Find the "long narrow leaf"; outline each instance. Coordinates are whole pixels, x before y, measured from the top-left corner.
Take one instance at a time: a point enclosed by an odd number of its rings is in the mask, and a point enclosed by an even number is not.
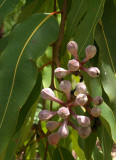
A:
[[[0,113],[0,145],[0,153],[5,149],[14,131],[16,125],[19,112],[20,109],[23,105],[27,99],[35,84],[37,77],[37,73],[36,62],[37,58],[43,54],[48,45],[55,41],[57,37],[58,31],[58,25],[55,19],[50,15],[52,14],[37,14],[32,16],[28,19],[22,23],[17,26],[14,30],[10,38],[10,40],[8,46],[2,54],[0,60],[0,98],[0,108],[1,106]]]

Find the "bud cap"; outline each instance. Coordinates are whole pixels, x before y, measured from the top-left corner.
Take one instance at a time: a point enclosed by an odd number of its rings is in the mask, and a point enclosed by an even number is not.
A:
[[[71,84],[70,81],[64,80],[62,82],[61,80],[60,87],[60,88],[63,92],[67,94],[68,93],[70,93],[72,86],[71,88]]]
[[[77,104],[78,105],[83,106],[87,103],[88,99],[86,95],[84,94],[80,94],[82,93],[78,94],[75,101]]]
[[[77,57],[78,46],[77,43],[74,41],[70,41],[67,45],[67,49],[76,59]]]
[[[70,60],[68,62],[68,69],[71,71],[77,71],[78,70],[80,65],[78,61],[74,59]]]
[[[91,131],[91,128],[89,127],[78,127],[78,134],[79,134],[81,138],[86,138],[90,135]]]
[[[95,107],[91,109],[91,115],[94,117],[98,117],[101,113],[101,109],[97,107]]]
[[[93,45],[88,45],[85,51],[86,53],[86,59],[88,59],[88,60],[94,57],[95,56],[97,51],[95,46]]]
[[[61,138],[66,138],[69,134],[69,130],[67,124],[67,122],[65,120],[59,129],[58,132],[58,133]]]
[[[43,111],[40,111],[39,115],[39,119],[43,121],[45,121],[49,119],[56,114],[58,113],[56,112],[54,112],[46,110],[41,110]]]
[[[64,78],[68,73],[69,75],[69,71],[64,69],[64,68],[59,67],[55,69],[54,73],[57,78]]]
[[[55,121],[50,121],[48,122],[47,122],[46,126],[49,131],[52,131],[56,129],[59,125],[59,123]]]
[[[47,88],[43,89],[42,89],[41,93],[41,97],[44,99],[49,100],[53,100],[55,96],[54,92],[51,90],[53,89]]]
[[[97,97],[93,98],[93,102],[95,105],[99,105],[102,104],[103,100],[103,98],[99,96],[95,96]]]
[[[61,117],[62,119],[66,119],[70,114],[69,110],[65,107],[63,107],[59,108],[59,110],[57,112],[60,118]]]
[[[80,93],[85,94],[87,94],[87,88],[85,84],[81,82],[79,82],[78,84],[77,82],[76,89],[75,93],[76,95]]]
[[[55,132],[51,134],[48,136],[48,143],[52,145],[57,145],[60,139],[58,132]]]
[[[88,127],[90,124],[90,118],[89,118],[86,116],[77,116],[77,118],[76,118],[79,125],[83,127]]]
[[[100,70],[96,67],[91,67],[87,69],[87,73],[92,77],[98,77],[100,74]]]

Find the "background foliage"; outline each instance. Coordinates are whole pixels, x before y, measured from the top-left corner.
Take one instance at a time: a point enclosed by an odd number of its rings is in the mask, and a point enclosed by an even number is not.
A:
[[[6,0],[0,0],[0,80],[0,159],[3,160],[23,160],[27,159],[32,160],[39,158],[50,160],[70,159],[85,160],[108,160],[112,159],[111,154],[112,147],[116,140],[116,69],[115,56],[116,46],[116,0],[66,0],[62,1],[58,0]],[[47,130],[45,122],[39,122],[38,115],[41,109],[50,109],[50,102],[42,100],[39,95],[42,88],[53,87],[53,82],[56,89],[59,89],[59,83],[53,74],[53,70],[60,62],[60,66],[66,68],[67,62],[71,58],[66,49],[66,45],[71,40],[75,40],[78,44],[79,48],[78,55],[81,60],[85,55],[85,49],[87,45],[94,44],[97,48],[97,55],[86,65],[91,66],[98,66],[101,72],[100,77],[96,79],[91,78],[86,74],[84,74],[84,79],[90,93],[93,97],[98,95],[103,97],[104,103],[98,107],[103,111],[100,117],[102,124],[97,131],[92,133],[88,138],[84,140],[80,138],[75,130],[70,128],[70,136],[64,140],[61,141],[57,147],[49,146],[46,140],[46,136]],[[73,77],[72,78],[73,83],[79,81],[79,77]],[[57,97],[63,98],[61,93],[54,91]],[[53,110],[57,110],[59,106],[55,103],[53,103]],[[99,139],[101,150],[96,145],[96,141]],[[83,111],[77,110],[78,115]],[[51,13],[61,11],[61,13]],[[77,155],[76,159],[74,155]]]

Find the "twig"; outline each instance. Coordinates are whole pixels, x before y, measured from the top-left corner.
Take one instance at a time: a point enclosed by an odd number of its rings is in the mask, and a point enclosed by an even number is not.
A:
[[[53,89],[56,90],[56,91],[61,93],[64,94],[64,92],[59,90],[55,88]]]
[[[59,33],[57,41],[53,44],[53,52],[52,59],[54,59],[54,62],[52,64],[52,72],[51,83],[50,87],[53,91],[55,89],[54,82],[54,68],[56,63],[57,67],[60,66],[59,59],[59,55],[60,47],[62,42],[64,31],[66,16],[67,0],[64,0],[62,11],[63,12],[58,12],[61,13],[61,21]],[[44,156],[44,160],[46,160],[48,147],[49,143],[48,145],[48,141],[47,140],[46,147]],[[56,13],[56,0],[54,0],[54,13]],[[51,100],[50,109],[52,112],[52,107],[53,103]]]
[[[52,59],[51,61],[50,61],[42,66],[42,67],[39,68],[38,72],[39,72],[46,66],[54,62],[53,61]]]
[[[65,26],[65,22],[67,14],[66,10],[67,8],[67,0],[64,0],[63,6],[61,14],[61,22],[59,32],[58,38],[55,44],[55,48],[53,53],[55,64],[56,62],[57,67],[60,66],[59,58],[59,54],[60,48],[63,38],[64,30]]]
[[[47,141],[45,150],[44,159],[42,160],[46,160],[47,156],[47,152],[49,144],[48,145],[48,141]]]

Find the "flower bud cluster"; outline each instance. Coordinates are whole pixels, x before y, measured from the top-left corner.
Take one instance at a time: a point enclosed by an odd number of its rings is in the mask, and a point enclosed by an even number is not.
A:
[[[91,123],[93,119],[100,116],[101,112],[100,108],[96,107],[102,103],[103,101],[102,97],[98,96],[94,98],[91,97],[88,92],[85,83],[81,82],[77,83],[74,90],[74,97],[72,100],[71,93],[72,89],[71,82],[67,80],[62,80],[60,84],[60,88],[62,92],[66,95],[67,101],[65,102],[57,98],[52,90],[53,89],[48,88],[42,89],[41,93],[41,97],[46,100],[54,101],[61,105],[61,107],[56,111],[42,110],[39,114],[39,120],[44,121],[49,121],[46,123],[46,127],[50,133],[48,137],[48,140],[49,144],[53,145],[57,145],[59,142],[61,138],[66,138],[69,134],[69,130],[68,126],[70,125],[72,128],[76,129],[78,133],[81,138],[86,138],[91,134],[92,130],[92,124],[94,123]],[[77,43],[73,41],[72,41],[67,44],[67,48],[69,52],[73,55],[75,59],[69,60],[68,65],[68,70],[59,67],[55,69],[54,73],[56,77],[61,79],[65,77],[68,74],[74,73],[76,71],[83,70],[88,73],[91,77],[97,77],[100,73],[99,69],[95,67],[85,68],[83,66],[87,61],[95,56],[97,51],[95,46],[91,45],[87,46],[86,51],[85,49],[86,55],[86,56],[84,60],[80,63],[77,55],[78,47]],[[77,115],[75,111],[71,109],[79,106],[83,108],[88,112],[88,116],[82,115]],[[53,121],[51,119],[52,117],[57,115],[59,118],[59,122]],[[74,118],[77,123],[77,125],[72,124],[71,116]],[[91,104],[92,102],[95,106],[93,108],[89,107],[90,102]]]
[[[56,70],[54,72],[57,78],[61,78],[60,79],[65,77],[67,75],[75,72],[76,71],[82,70],[88,73],[89,76],[94,77],[98,77],[100,74],[100,70],[96,67],[84,68],[83,65],[89,60],[95,56],[97,51],[96,47],[93,45],[88,45],[86,49],[85,50],[86,56],[82,62],[79,62],[79,59],[77,54],[78,48],[78,46],[76,42],[74,41],[70,41],[67,45],[67,50],[73,55],[75,59],[69,60],[68,63],[67,68],[68,66],[68,70],[65,69],[60,67],[56,68]]]

